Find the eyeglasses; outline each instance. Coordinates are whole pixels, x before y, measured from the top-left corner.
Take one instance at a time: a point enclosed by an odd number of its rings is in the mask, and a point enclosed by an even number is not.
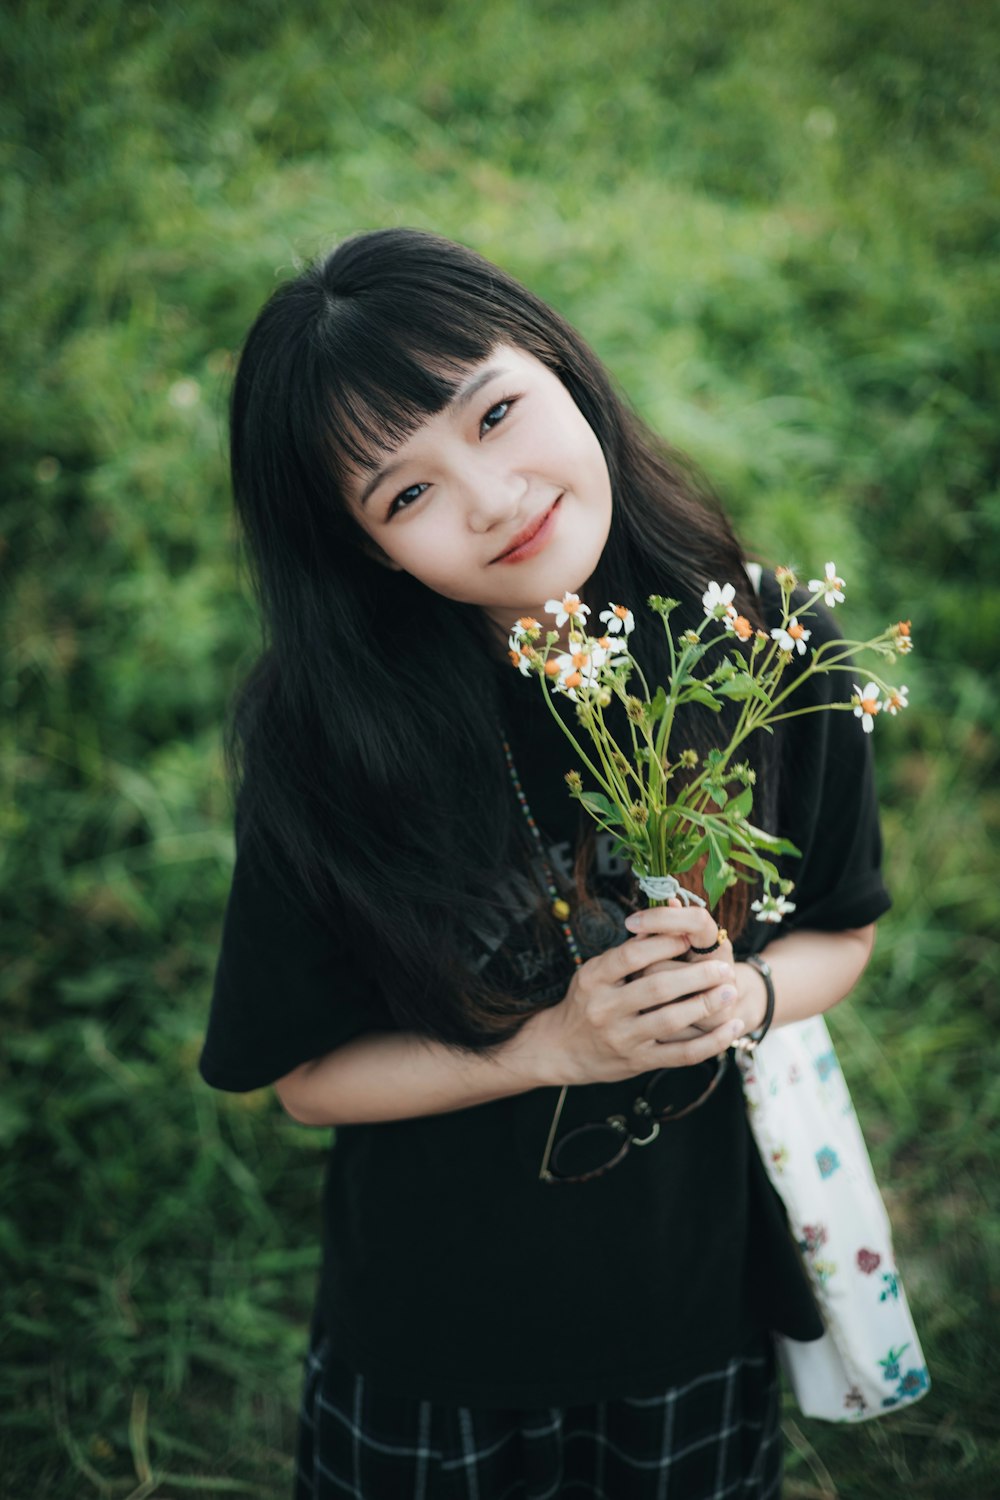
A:
[[[632,1146],[644,1147],[657,1138],[661,1125],[676,1122],[705,1104],[717,1088],[728,1065],[728,1052],[708,1062],[681,1069],[665,1069],[655,1073],[632,1105],[632,1113],[647,1125],[646,1133],[634,1134],[625,1115],[613,1115],[605,1120],[574,1128],[552,1148],[567,1091],[566,1086],[562,1089],[550,1130],[539,1175],[540,1180],[549,1183],[584,1182],[600,1176],[622,1162]]]

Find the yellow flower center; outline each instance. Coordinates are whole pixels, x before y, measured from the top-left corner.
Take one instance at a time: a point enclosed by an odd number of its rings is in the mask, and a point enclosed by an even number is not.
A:
[[[624,621],[628,613],[627,607],[618,605],[613,607],[615,614]]]
[[[799,623],[791,623],[788,628],[788,635],[794,640],[802,638],[804,634],[804,629]]]

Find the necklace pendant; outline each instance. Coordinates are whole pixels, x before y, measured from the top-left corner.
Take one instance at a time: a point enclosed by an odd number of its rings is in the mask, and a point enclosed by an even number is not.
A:
[[[571,908],[568,902],[561,898],[557,898],[552,902],[551,911],[556,918],[562,921],[566,921],[571,914]]]

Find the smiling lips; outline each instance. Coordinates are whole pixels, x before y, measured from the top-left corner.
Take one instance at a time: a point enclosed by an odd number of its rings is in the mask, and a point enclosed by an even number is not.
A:
[[[537,517],[514,537],[508,549],[493,559],[492,563],[512,563],[522,561],[538,552],[548,541],[553,531],[556,514],[562,495],[560,495],[547,510]]]

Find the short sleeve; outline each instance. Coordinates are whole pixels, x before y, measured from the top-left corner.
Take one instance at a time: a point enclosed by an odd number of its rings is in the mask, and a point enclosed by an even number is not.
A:
[[[393,1027],[385,1003],[346,938],[343,922],[322,923],[280,882],[270,875],[264,862],[249,848],[241,847],[237,819],[237,856],[224,918],[207,1031],[199,1063],[200,1074],[211,1087],[237,1092],[248,1091],[274,1082],[304,1062],[320,1056],[364,1032]]]
[[[802,858],[782,860],[782,872],[794,881],[795,912],[783,924],[784,930],[808,928],[832,931],[864,926],[879,918],[892,905],[881,874],[882,843],[879,824],[872,737],[864,732],[858,718],[846,708],[837,708],[786,720],[780,740],[779,830],[799,848]],[[790,707],[848,700],[854,678],[847,672],[836,672],[812,678],[790,701]],[[820,604],[808,622],[813,634],[812,647],[841,635],[828,611]]]

